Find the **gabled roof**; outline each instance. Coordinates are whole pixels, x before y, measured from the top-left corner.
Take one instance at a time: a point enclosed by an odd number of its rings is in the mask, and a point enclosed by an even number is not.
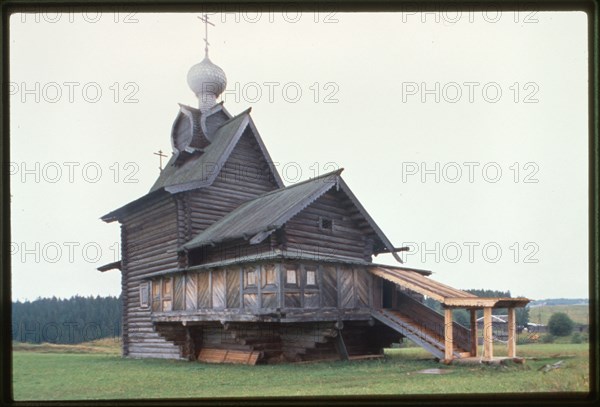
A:
[[[251,109],[247,110],[228,120],[216,129],[214,135],[211,136],[212,141],[204,150],[202,154],[191,158],[180,166],[173,165],[176,157],[172,156],[151,189],[149,193],[101,217],[102,221],[109,222],[115,221],[124,214],[165,194],[172,194],[189,190],[210,186],[216,178],[246,129],[249,128],[255,139],[273,174],[275,181],[279,187],[283,187],[283,182],[273,163],[263,142],[249,114]]]
[[[336,187],[343,190],[375,232],[386,248],[400,261],[391,243],[351,192],[340,176],[342,169],[299,183],[264,194],[243,204],[227,215],[223,217],[187,243],[183,245],[182,249],[187,250],[219,243],[224,241],[242,238],[249,239],[251,244],[260,242],[332,188]]]
[[[174,165],[175,157],[171,158],[152,187],[150,192],[163,188],[172,193],[181,192],[186,190],[204,187],[212,184],[227,159],[251,121],[249,109],[232,118],[220,126],[212,137],[212,141],[197,158],[192,158],[180,166]],[[255,134],[257,141],[271,168],[279,185],[284,186],[270,159],[259,136]]]

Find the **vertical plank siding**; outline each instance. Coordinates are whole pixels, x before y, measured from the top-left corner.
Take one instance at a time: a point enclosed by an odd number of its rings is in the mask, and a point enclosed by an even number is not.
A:
[[[353,268],[354,276],[354,287],[356,298],[355,296],[356,307],[369,307],[370,280],[369,276],[367,272],[364,268]]]
[[[211,306],[210,276],[209,272],[201,272],[197,273],[198,303],[198,309],[206,308],[210,308]]]
[[[198,289],[197,285],[198,277],[197,273],[188,273],[186,276],[185,292],[185,296],[186,310],[194,310],[198,308]]]
[[[339,287],[340,295],[339,297],[341,302],[340,305],[341,308],[354,308],[355,301],[354,300],[354,276],[353,272],[351,268],[342,266],[338,268],[339,278]]]
[[[173,306],[173,310],[185,310],[185,297],[184,299],[185,291],[185,278],[182,274],[174,276]]]
[[[226,283],[227,287],[226,294],[226,300],[227,308],[240,308],[240,273],[239,268],[234,268],[226,271]]]
[[[226,308],[226,299],[225,270],[215,270],[211,271],[212,277],[212,309],[222,309]]]
[[[321,304],[322,307],[337,307],[337,299],[338,295],[337,282],[337,274],[335,266],[321,266],[323,284],[321,288],[322,299]]]

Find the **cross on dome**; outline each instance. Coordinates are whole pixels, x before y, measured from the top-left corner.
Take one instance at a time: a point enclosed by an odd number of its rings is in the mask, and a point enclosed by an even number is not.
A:
[[[210,45],[208,41],[208,25],[212,25],[214,27],[215,25],[209,21],[208,15],[205,13],[201,16],[196,17],[201,20],[201,21],[205,23],[205,36],[203,40],[204,40],[205,44],[205,56],[208,56],[208,46]]]
[[[205,28],[205,35],[204,39],[205,45],[205,57],[201,62],[191,67],[187,75],[187,81],[189,86],[199,100],[199,108],[202,113],[206,112],[216,104],[216,99],[222,94],[226,87],[227,81],[224,71],[210,60],[208,56],[208,25],[215,25],[209,21],[207,14],[205,12],[199,19],[204,22]]]

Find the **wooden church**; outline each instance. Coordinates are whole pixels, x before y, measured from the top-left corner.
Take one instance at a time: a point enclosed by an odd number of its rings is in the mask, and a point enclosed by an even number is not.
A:
[[[121,229],[122,260],[99,268],[100,272],[118,268],[122,273],[122,355],[137,358],[164,358],[253,364],[371,357],[407,337],[430,352],[437,359],[448,361],[458,358],[493,358],[491,308],[508,308],[508,356],[515,357],[515,308],[527,305],[527,298],[480,298],[429,279],[429,271],[373,263],[373,256],[389,252],[401,263],[396,249],[341,177],[341,170],[285,187],[247,109],[233,117],[217,99],[226,88],[225,72],[209,60],[207,48],[205,58],[190,69],[186,80],[199,101],[199,108],[181,105],[171,131],[172,156],[147,194],[101,217],[104,222],[119,221]],[[471,325],[466,328],[451,321],[454,307],[471,310]],[[484,309],[483,352],[477,353],[477,309]],[[422,304],[425,295],[440,302],[445,310],[443,315]]]

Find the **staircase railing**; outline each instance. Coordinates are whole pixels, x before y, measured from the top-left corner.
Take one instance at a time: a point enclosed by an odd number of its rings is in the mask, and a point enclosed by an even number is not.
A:
[[[433,309],[425,305],[403,293],[398,293],[397,302],[397,310],[404,314],[408,315],[416,324],[421,326],[425,329],[434,332],[438,341],[444,342],[445,325],[444,316]],[[467,352],[471,349],[471,339],[470,330],[460,324],[453,322],[453,340],[456,347]]]

